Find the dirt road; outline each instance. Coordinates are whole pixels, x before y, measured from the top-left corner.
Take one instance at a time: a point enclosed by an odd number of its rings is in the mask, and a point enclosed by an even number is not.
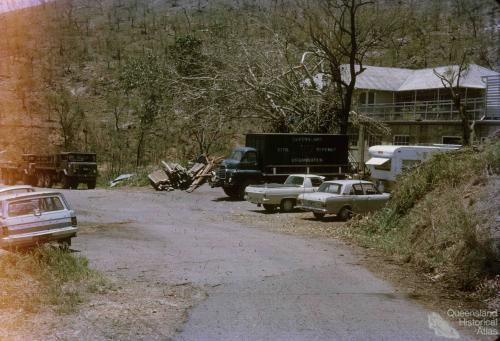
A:
[[[164,339],[172,337],[179,340],[423,340],[441,339],[429,325],[429,312],[359,265],[359,255],[354,254],[349,247],[333,239],[310,238],[268,231],[256,226],[262,215],[253,204],[225,200],[221,190],[205,187],[191,194],[180,192],[156,192],[145,189],[131,190],[63,191],[76,210],[82,227],[79,237],[74,239],[73,247],[89,258],[93,266],[104,272],[120,285],[122,298],[106,304],[101,313],[97,313],[99,305],[85,307],[80,315],[81,329],[76,336],[109,339]],[[168,300],[169,295],[181,300]]]

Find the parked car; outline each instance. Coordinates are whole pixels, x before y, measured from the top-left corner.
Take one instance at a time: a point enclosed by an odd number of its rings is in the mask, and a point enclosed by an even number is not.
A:
[[[21,248],[34,246],[48,242],[55,241],[67,246],[71,245],[71,238],[75,237],[78,231],[77,220],[75,213],[61,192],[32,192],[0,197],[0,247],[6,249]]]
[[[9,186],[1,188],[0,189],[0,196],[9,196],[13,194],[17,194],[35,192],[35,190],[32,186],[26,185],[18,185],[14,186]]]
[[[336,180],[324,182],[319,188],[317,192],[298,195],[298,207],[307,211],[311,211],[317,219],[321,219],[327,214],[334,214],[343,220],[348,220],[354,214],[360,214],[376,210],[384,206],[391,194],[386,193],[380,193],[372,182],[359,180]]]
[[[302,193],[309,193],[317,190],[322,183],[323,183],[324,177],[318,175],[306,174],[291,174],[283,184],[272,183],[274,184],[255,185],[247,186],[245,192],[245,199],[250,202],[258,205],[259,208],[262,204],[266,211],[271,212],[275,211],[279,206],[281,211],[286,212],[290,212],[296,205],[297,196]]]

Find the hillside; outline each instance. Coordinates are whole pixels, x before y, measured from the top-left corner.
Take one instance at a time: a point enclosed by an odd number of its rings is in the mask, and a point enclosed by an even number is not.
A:
[[[316,9],[291,6],[289,1],[181,1],[125,0],[115,1],[79,0],[50,2],[42,6],[1,14],[0,30],[5,33],[0,40],[0,130],[0,149],[14,155],[20,152],[43,152],[74,149],[98,152],[103,175],[107,177],[165,159],[185,160],[202,153],[223,154],[235,144],[243,133],[254,131],[336,132],[335,115],[339,101],[334,92],[319,94],[298,86],[307,73],[296,68],[304,52],[314,49],[304,10],[315,14]],[[498,66],[498,44],[490,44],[497,41],[498,6],[486,1],[477,6],[474,1],[465,0],[458,2],[379,1],[377,6],[360,14],[360,29],[368,31],[372,25],[387,31],[366,54],[364,63],[418,68],[453,63],[456,57],[448,49],[469,45],[474,47],[471,61],[492,68]],[[311,70],[320,66],[314,61],[308,62]],[[334,122],[325,126],[327,120]]]

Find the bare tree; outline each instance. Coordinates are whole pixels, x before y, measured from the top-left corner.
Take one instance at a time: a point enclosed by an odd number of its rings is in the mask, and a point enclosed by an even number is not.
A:
[[[336,110],[336,115],[331,115],[328,119],[339,122],[339,133],[347,134],[349,115],[351,108],[357,77],[365,70],[364,63],[366,57],[381,45],[382,41],[391,35],[398,22],[394,17],[388,20],[391,10],[386,8],[380,11],[374,0],[319,0],[319,6],[304,7],[304,13],[305,21],[304,26],[311,39],[314,53],[325,62],[325,71],[332,82],[339,101],[339,106]]]
[[[461,81],[467,74],[469,69],[469,65],[467,61],[469,54],[466,50],[462,55],[460,64],[448,67],[444,72],[440,73],[434,69],[433,73],[441,80],[442,86],[450,91],[453,103],[459,112],[462,128],[463,145],[469,145],[473,142],[471,138],[473,131],[474,122],[471,123],[471,121],[465,105],[462,99],[462,92],[460,91]]]

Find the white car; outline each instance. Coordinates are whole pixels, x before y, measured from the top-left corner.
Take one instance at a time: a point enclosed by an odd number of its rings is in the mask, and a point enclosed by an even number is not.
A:
[[[78,231],[76,215],[65,198],[62,193],[52,192],[32,192],[0,197],[0,247],[7,249],[23,248],[54,241],[67,246],[71,245],[71,238],[75,237]]]
[[[278,206],[282,212],[291,212],[296,205],[297,196],[300,194],[314,192],[323,183],[324,177],[318,175],[306,174],[291,174],[283,184],[275,184],[253,185],[247,186],[245,190],[245,199],[250,202],[258,205],[259,208],[262,204],[266,211],[273,213]]]
[[[298,207],[304,210],[313,212],[314,216],[318,219],[322,219],[327,214],[334,214],[343,220],[348,220],[354,214],[360,214],[376,210],[384,206],[391,196],[387,193],[380,193],[372,182],[360,180],[336,180],[324,182],[319,188],[317,192],[298,195]]]
[[[17,185],[13,186],[9,186],[1,188],[0,189],[0,197],[7,196],[14,194],[26,193],[35,192],[35,190],[32,186],[26,185]]]

